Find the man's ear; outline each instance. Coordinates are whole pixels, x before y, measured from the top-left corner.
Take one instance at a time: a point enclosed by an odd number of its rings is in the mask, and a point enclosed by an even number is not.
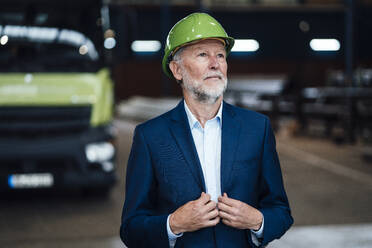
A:
[[[173,75],[176,80],[181,81],[182,79],[181,68],[179,64],[175,61],[171,61],[169,64],[169,67]]]

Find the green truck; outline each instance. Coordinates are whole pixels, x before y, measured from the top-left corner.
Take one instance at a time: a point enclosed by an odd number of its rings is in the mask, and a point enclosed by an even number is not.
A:
[[[24,1],[14,0],[2,2],[0,13],[0,191],[16,191],[50,189],[82,189],[87,192],[108,193],[116,181],[115,164],[115,131],[112,125],[113,115],[113,85],[105,57],[113,46],[114,34],[109,28],[108,8],[99,1]]]

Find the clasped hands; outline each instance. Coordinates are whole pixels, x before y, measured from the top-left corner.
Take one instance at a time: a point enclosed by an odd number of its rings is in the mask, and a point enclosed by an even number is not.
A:
[[[169,224],[173,233],[177,234],[185,232],[190,232],[198,230],[202,228],[214,226],[218,224],[221,220],[226,225],[239,229],[246,229],[259,230],[262,224],[263,216],[261,212],[255,208],[243,202],[228,197],[226,193],[219,197],[217,203],[211,200],[210,195],[203,192],[198,199],[186,203],[170,215]]]

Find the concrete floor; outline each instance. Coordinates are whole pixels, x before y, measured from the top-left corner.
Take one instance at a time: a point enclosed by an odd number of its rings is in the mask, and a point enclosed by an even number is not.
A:
[[[268,247],[362,247],[372,247],[372,166],[361,159],[361,148],[357,145],[336,145],[330,141],[318,138],[298,137],[289,136],[285,128],[277,136],[277,146],[281,162],[285,184],[295,221],[294,227],[279,241],[275,241]],[[79,194],[73,194],[24,196],[16,198],[1,198],[0,203],[0,247],[19,248],[23,247],[36,248],[76,248],[95,247],[115,248],[124,247],[118,237],[122,204],[124,199],[124,184],[125,166],[130,148],[135,123],[118,119],[115,124],[119,131],[118,173],[120,180],[107,199],[81,197]]]

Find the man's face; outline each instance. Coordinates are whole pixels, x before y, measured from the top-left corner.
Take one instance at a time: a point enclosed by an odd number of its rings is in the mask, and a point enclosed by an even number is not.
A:
[[[195,99],[201,102],[212,103],[216,102],[222,95],[227,86],[227,70],[226,53],[224,45],[219,40],[208,39],[188,46],[184,48],[180,55],[181,59],[178,63],[176,71],[174,75],[177,80],[182,80],[184,89],[184,94],[188,94]]]

